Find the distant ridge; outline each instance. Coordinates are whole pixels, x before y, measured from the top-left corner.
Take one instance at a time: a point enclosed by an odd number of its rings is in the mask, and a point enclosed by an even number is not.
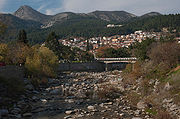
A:
[[[151,12],[146,14],[145,14],[141,16],[141,18],[145,18],[149,17],[163,15],[157,12]]]
[[[23,5],[25,6],[21,6],[13,15],[15,15],[15,16],[25,20],[31,20],[43,23],[45,21],[51,17],[51,16],[46,15],[39,12],[30,7],[31,6]]]
[[[25,5],[23,6],[22,6],[16,11],[12,14],[5,14],[0,13],[0,22],[1,22],[7,25],[7,31],[3,39],[11,41],[15,40],[20,29],[24,29],[26,30],[29,37],[33,42],[37,42],[37,40],[42,41],[44,40],[46,36],[49,32],[54,31],[56,32],[63,37],[70,36],[80,36],[87,37],[95,35],[97,36],[100,34],[107,34],[105,35],[112,34],[110,35],[115,34],[121,33],[123,31],[118,31],[118,29],[106,29],[107,24],[116,24],[123,25],[122,29],[123,28],[127,26],[127,24],[139,22],[141,22],[142,19],[146,21],[146,17],[147,18],[154,16],[161,15],[160,13],[155,12],[151,12],[141,16],[137,16],[133,14],[129,13],[125,11],[96,11],[88,13],[81,13],[65,12],[59,13],[55,15],[46,15],[39,12],[35,10],[32,7]],[[125,29],[123,32],[128,33],[132,31],[132,29],[129,30]]]
[[[135,17],[138,17],[136,15],[129,13],[125,11],[93,11],[95,12],[88,13],[88,15],[93,16],[99,19],[107,21],[108,21],[123,22]]]
[[[59,13],[55,15],[46,15],[39,12],[35,10],[31,7],[26,5],[22,6],[13,14],[13,15],[21,19],[26,20],[30,20],[38,22],[44,25],[45,29],[46,28],[50,27],[59,22],[61,22],[65,21],[69,19],[74,19],[74,18],[78,19],[85,18],[93,18],[109,22],[115,22],[119,23],[122,22],[126,22],[134,18],[138,18],[139,17],[135,15],[127,12],[125,11],[96,11],[85,14],[86,13],[79,13],[67,12]],[[152,13],[148,13],[140,17],[143,18],[160,15],[160,13],[154,12],[150,12]]]

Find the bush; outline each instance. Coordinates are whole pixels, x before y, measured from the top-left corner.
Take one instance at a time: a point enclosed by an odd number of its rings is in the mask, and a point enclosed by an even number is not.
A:
[[[118,88],[111,84],[110,85],[104,84],[102,85],[101,85],[97,92],[97,96],[101,99],[108,99],[106,98],[113,99],[117,98],[123,93],[121,92],[120,92]]]
[[[140,65],[144,65],[140,62],[138,61],[134,64],[127,64],[125,70],[123,72],[124,75],[123,75],[125,78],[125,80],[126,78],[130,80],[126,80],[126,82],[126,83],[130,84],[128,83],[132,84],[135,83],[135,79],[137,79],[143,75],[142,72],[142,66]]]
[[[0,62],[5,62],[5,58],[7,54],[7,48],[8,50],[7,44],[0,44]]]
[[[24,64],[26,62],[26,58],[30,55],[31,51],[31,50],[28,46],[23,43],[11,43],[13,44],[8,44],[7,48],[8,46],[7,52],[4,58],[5,58],[5,63],[8,64],[16,64],[14,65],[20,64]]]
[[[32,56],[27,57],[26,61],[25,66],[30,74],[34,76],[35,77],[54,77],[56,76],[56,72],[58,65],[58,59],[56,55],[50,50],[46,47],[42,47],[44,46],[40,47],[37,47],[39,48],[35,47],[33,48],[33,52]]]
[[[179,55],[180,48],[179,44],[175,43],[177,42],[169,42],[158,43],[151,45],[151,49],[148,53],[148,57],[151,59],[149,61],[144,63],[143,67],[143,71],[145,75],[145,77],[149,79],[152,78],[156,78],[161,79],[165,78],[168,73],[172,68],[176,67],[179,63],[180,53]]]
[[[169,92],[171,96],[173,96],[175,103],[180,104],[180,71],[179,70],[175,72],[169,77],[171,79],[169,80],[170,86],[174,87],[170,89]]]
[[[168,112],[164,111],[162,111],[158,112],[158,113],[155,117],[155,119],[175,119],[177,118],[172,118],[170,114]]]
[[[127,97],[130,102],[133,106],[137,106],[137,104],[141,99],[141,95],[140,95],[137,93],[132,91],[132,92],[127,93]]]
[[[124,73],[128,73],[132,72],[132,69],[133,65],[132,67],[133,64],[127,64],[125,69],[123,71]]]
[[[125,57],[129,57],[130,55],[129,50],[128,52],[127,48],[122,48],[116,49],[109,47],[102,47],[98,49],[97,53],[97,57],[104,58],[114,58]]]
[[[0,68],[0,98],[1,96],[0,103],[0,108],[6,106],[4,107],[10,106],[11,108],[12,104],[12,101],[15,101],[20,98],[18,97],[23,94],[24,94],[25,89],[24,78],[24,72],[22,67],[12,66],[5,66]]]
[[[160,43],[156,44],[153,46],[152,47],[148,56],[149,56],[152,61],[155,65],[157,65],[161,64],[161,65],[164,70],[168,70],[176,66],[179,62],[180,54],[179,55],[180,49],[180,47],[178,43],[174,42],[167,42],[163,43]]]
[[[24,81],[20,79],[16,78],[8,78],[0,77],[0,85],[2,85],[1,89],[2,88],[4,87],[5,89],[3,93],[2,91],[0,96],[8,96],[12,97],[12,96],[16,97],[24,92],[25,86],[24,88],[25,84],[24,86]]]
[[[133,54],[140,60],[144,61],[145,59],[149,59],[148,55],[147,54],[147,53],[151,46],[151,44],[155,42],[156,41],[152,39],[148,39],[141,42],[142,43],[137,42],[133,47],[133,51],[131,51],[135,53]]]

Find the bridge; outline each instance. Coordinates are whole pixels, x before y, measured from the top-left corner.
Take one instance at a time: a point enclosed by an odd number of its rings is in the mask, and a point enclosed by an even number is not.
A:
[[[125,69],[126,65],[129,64],[134,64],[137,60],[137,58],[135,57],[129,57],[127,58],[95,58],[96,61],[101,62],[105,64],[105,69],[106,71],[118,69]]]
[[[128,57],[130,58],[95,58],[95,61],[93,62],[88,62],[66,63],[60,63],[59,66],[58,71],[99,71],[97,72],[106,71],[121,70],[125,69],[127,64],[132,64],[132,67],[135,62],[136,62],[137,58],[133,57]]]
[[[95,58],[96,61],[103,62],[107,64],[108,63],[116,63],[120,62],[129,63],[134,63],[138,60],[137,59],[136,57],[130,57],[128,58]]]

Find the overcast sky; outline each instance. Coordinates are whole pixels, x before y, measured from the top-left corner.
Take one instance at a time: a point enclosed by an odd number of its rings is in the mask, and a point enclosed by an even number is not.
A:
[[[0,12],[12,13],[17,10],[20,6],[24,5],[28,5],[37,10],[48,15],[51,14],[51,15],[62,12],[69,12],[84,13],[91,12],[96,10],[117,11],[122,11],[120,10],[126,11],[132,13],[136,15],[141,15],[152,11],[159,12],[163,14],[171,14],[180,13],[180,9],[179,4],[180,6],[180,0],[0,0]]]

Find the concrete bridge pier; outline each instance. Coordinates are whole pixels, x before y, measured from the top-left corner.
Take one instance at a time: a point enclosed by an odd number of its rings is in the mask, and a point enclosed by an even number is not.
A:
[[[105,71],[108,71],[108,63],[105,63]]]

